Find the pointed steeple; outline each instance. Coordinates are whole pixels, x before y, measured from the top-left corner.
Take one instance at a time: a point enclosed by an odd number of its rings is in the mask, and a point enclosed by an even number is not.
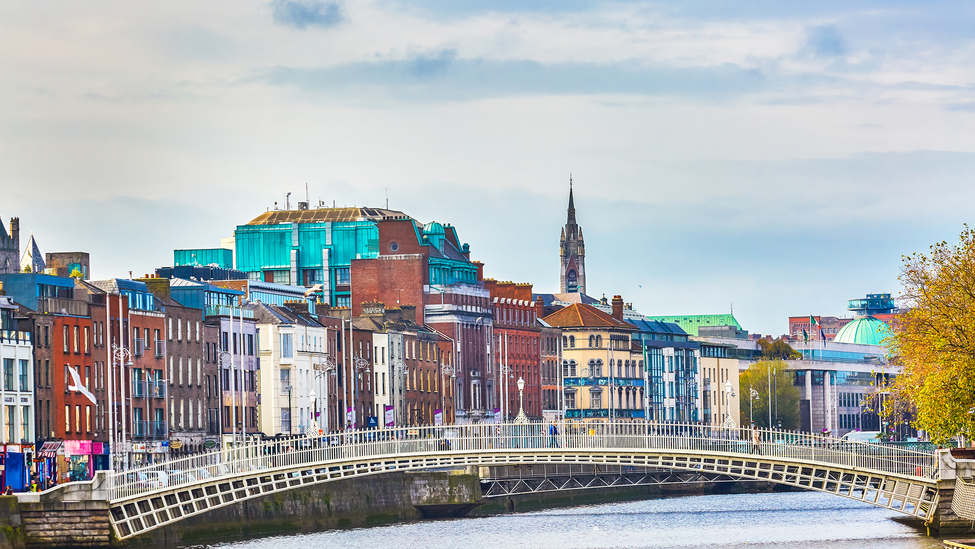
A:
[[[572,177],[570,173],[570,190],[568,206],[567,215],[567,225],[575,225],[576,223],[575,211],[573,195],[573,190]]]

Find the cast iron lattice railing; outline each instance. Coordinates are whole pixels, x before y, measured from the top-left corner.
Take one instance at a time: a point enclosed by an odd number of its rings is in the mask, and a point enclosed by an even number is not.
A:
[[[931,480],[936,476],[937,465],[934,453],[881,444],[847,441],[813,434],[776,430],[644,422],[620,422],[616,423],[560,424],[557,436],[549,435],[549,424],[483,424],[351,431],[316,437],[297,437],[286,441],[274,440],[237,446],[207,454],[169,460],[110,475],[112,501],[130,498],[166,487],[175,487],[253,472],[354,458],[391,457],[421,453],[469,453],[542,449],[566,452],[575,450],[632,451],[668,450],[762,456],[781,460],[819,464]]]

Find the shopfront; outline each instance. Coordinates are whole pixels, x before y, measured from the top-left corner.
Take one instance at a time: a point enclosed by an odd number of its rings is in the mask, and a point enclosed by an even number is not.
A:
[[[83,481],[91,480],[94,470],[94,462],[92,458],[92,441],[88,440],[64,440],[65,469],[66,481],[70,482]]]
[[[62,441],[46,441],[38,451],[35,459],[36,465],[36,472],[39,484],[42,490],[46,489],[57,483],[58,479],[58,461],[60,455],[63,462],[64,458],[64,450]]]
[[[25,491],[29,485],[30,479],[30,458],[26,457],[33,454],[33,445],[9,444],[4,444],[2,449],[3,467],[1,479],[3,488],[9,486],[15,491]]]

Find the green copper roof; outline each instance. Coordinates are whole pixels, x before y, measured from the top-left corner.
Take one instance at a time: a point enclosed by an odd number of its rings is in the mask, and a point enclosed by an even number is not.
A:
[[[883,340],[888,336],[889,328],[886,323],[873,317],[864,317],[852,321],[845,325],[837,334],[834,341],[840,343],[864,344],[869,345],[883,345]]]
[[[739,329],[743,329],[732,314],[713,314],[709,315],[681,315],[659,316],[647,316],[648,320],[670,323],[676,323],[688,334],[694,336],[698,336],[698,328],[702,326],[734,326]]]

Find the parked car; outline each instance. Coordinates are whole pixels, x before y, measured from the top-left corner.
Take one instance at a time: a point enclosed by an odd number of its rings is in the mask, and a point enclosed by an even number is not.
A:
[[[138,472],[137,474],[140,485],[145,488],[152,489],[166,487],[169,483],[169,479],[167,473],[160,471],[146,471],[144,472]]]

